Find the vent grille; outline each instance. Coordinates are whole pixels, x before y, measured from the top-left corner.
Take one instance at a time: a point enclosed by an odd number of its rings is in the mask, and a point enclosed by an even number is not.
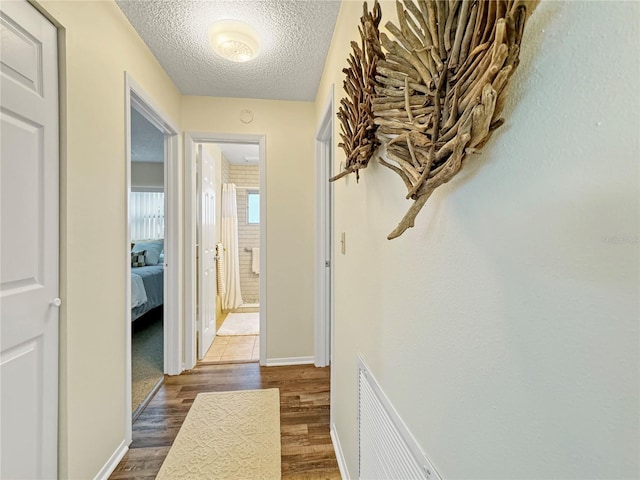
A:
[[[395,411],[361,358],[359,362],[359,393],[358,406],[359,446],[359,478],[363,480],[440,480],[439,476],[419,447],[406,427]]]

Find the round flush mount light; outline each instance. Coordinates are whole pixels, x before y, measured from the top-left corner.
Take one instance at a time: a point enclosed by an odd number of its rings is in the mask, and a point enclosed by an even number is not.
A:
[[[226,59],[236,62],[246,62],[257,57],[260,51],[260,45],[257,33],[250,26],[243,22],[236,20],[222,20],[213,24],[209,31],[209,39],[211,46],[216,53]]]

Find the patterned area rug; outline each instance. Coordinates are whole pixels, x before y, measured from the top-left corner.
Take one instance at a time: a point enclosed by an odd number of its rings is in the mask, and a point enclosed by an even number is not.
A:
[[[280,416],[279,393],[278,389],[204,393],[198,394],[155,480],[245,479],[243,480],[262,479],[281,479]]]
[[[254,312],[250,313],[229,313],[217,333],[217,335],[224,336],[251,335],[259,335],[259,312]]]

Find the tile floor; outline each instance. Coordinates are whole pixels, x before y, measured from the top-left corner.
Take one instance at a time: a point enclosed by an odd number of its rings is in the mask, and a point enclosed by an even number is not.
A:
[[[216,336],[212,345],[202,361],[208,363],[223,363],[246,362],[255,362],[259,361],[259,335],[248,335],[244,336]]]

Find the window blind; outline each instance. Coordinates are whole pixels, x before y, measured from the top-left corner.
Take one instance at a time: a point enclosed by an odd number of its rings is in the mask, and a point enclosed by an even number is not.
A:
[[[130,192],[130,215],[131,241],[150,239],[157,239],[164,238],[164,192]]]

